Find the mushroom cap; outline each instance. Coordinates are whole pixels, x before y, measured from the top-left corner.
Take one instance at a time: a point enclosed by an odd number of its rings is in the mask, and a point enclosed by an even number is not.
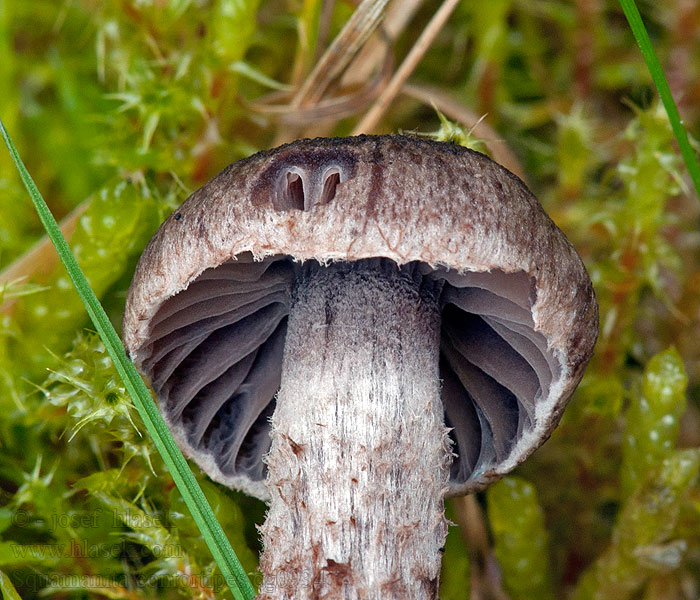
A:
[[[520,179],[484,155],[455,145],[399,135],[303,140],[260,153],[230,165],[190,197],[165,220],[142,255],[129,291],[123,324],[123,338],[132,360],[152,381],[163,414],[181,448],[215,480],[266,500],[264,456],[269,448],[269,422],[279,384],[291,288],[300,263],[313,260],[324,263],[375,258],[392,261],[415,276],[441,281],[442,320],[440,362],[445,417],[457,456],[452,465],[449,495],[478,490],[513,469],[549,437],[591,357],[598,330],[598,314],[592,285],[579,256]]]

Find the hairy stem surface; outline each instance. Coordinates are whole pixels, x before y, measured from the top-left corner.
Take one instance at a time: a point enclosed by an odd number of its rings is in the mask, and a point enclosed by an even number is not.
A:
[[[443,497],[446,488],[451,454],[443,416],[438,371],[440,316],[432,281],[401,271],[390,261],[372,260],[326,266],[305,265],[294,294],[287,335],[281,386],[273,419],[272,445],[268,458],[268,485],[272,499],[265,524],[261,528],[265,549],[260,566],[263,576],[259,598],[425,599],[437,596],[442,547],[447,533]]]

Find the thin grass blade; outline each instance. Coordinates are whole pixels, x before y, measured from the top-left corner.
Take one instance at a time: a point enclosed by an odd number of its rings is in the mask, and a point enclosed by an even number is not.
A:
[[[620,0],[620,3],[644,58],[668,116],[675,137],[698,196],[700,196],[700,165],[690,143],[663,71],[652,45],[648,34],[634,0]]]
[[[149,392],[126,353],[122,343],[74,257],[54,218],[21,159],[4,125],[0,119],[0,131],[22,180],[33,202],[42,223],[81,298],[96,329],[107,349],[123,382],[140,414],[142,419],[187,505],[235,599],[240,600],[251,600],[255,593],[252,585],[181,452],[172,437]]]

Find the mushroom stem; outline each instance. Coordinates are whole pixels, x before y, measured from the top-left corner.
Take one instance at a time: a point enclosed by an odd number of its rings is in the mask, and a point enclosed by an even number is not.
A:
[[[437,597],[441,556],[448,528],[443,506],[452,455],[441,403],[438,366],[440,322],[436,283],[384,259],[322,265],[304,265],[293,295],[286,341],[281,385],[272,422],[272,446],[267,459],[270,508],[261,530],[265,548],[260,565],[263,576],[259,598],[427,599]]]

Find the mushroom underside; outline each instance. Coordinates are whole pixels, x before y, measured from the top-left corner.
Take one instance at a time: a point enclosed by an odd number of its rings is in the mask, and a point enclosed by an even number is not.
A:
[[[248,252],[231,261],[203,272],[188,288],[163,302],[150,322],[150,338],[136,353],[143,370],[149,374],[167,422],[183,431],[193,455],[210,455],[225,478],[244,477],[256,482],[266,479],[266,466],[262,460],[270,446],[270,421],[280,383],[285,337],[293,284],[303,267],[289,256],[273,256],[257,262]],[[524,272],[508,273],[500,271],[462,273],[442,267],[434,269],[419,261],[401,265],[400,270],[418,281],[428,277],[441,292],[439,300],[442,308],[440,371],[445,418],[456,455],[450,473],[450,485],[460,486],[506,459],[518,440],[534,427],[536,403],[547,397],[550,388],[560,375],[560,365],[542,334],[534,329],[532,308],[536,300],[534,280]],[[378,265],[393,262],[385,258],[372,260]]]

